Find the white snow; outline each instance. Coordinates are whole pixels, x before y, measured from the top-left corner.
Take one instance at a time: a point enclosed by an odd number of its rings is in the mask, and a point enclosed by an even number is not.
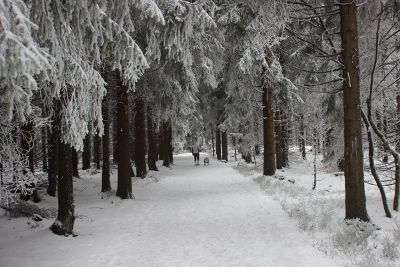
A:
[[[9,218],[0,215],[0,267],[37,266],[222,266],[340,266],[338,261],[327,256],[313,246],[315,240],[309,233],[300,231],[294,219],[290,219],[282,209],[279,203],[263,193],[259,186],[249,177],[244,176],[226,164],[211,160],[210,166],[195,166],[190,153],[175,157],[175,166],[170,169],[160,167],[161,171],[143,180],[135,179],[133,191],[136,198],[132,200],[119,200],[113,192],[102,196],[100,192],[101,184],[101,174],[92,175],[85,172],[81,173],[82,178],[75,180],[75,197],[77,218],[75,223],[76,237],[62,237],[52,234],[48,228],[54,220],[45,220],[34,227],[31,221],[26,218]],[[39,205],[56,207],[56,199],[46,196],[45,201]],[[112,176],[113,188],[116,189],[116,171]]]

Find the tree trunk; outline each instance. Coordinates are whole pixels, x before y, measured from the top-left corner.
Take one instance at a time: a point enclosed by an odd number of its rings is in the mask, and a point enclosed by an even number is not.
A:
[[[56,220],[51,227],[51,229],[55,234],[62,235],[68,235],[73,234],[73,230],[75,218],[74,211],[73,187],[72,170],[72,161],[71,148],[68,144],[62,143],[59,138],[58,145],[58,214]]]
[[[398,95],[397,96],[397,139],[398,137],[397,142],[396,148],[399,153],[400,151],[400,94]]]
[[[263,174],[269,176],[274,175],[276,170],[275,147],[274,124],[274,120],[272,106],[272,88],[265,80],[263,83],[263,127],[264,155]]]
[[[353,219],[358,218],[364,221],[369,221],[369,217],[366,208],[366,202],[364,186],[363,159],[362,146],[361,123],[359,76],[358,36],[357,21],[357,8],[354,0],[340,0],[341,33],[342,47],[343,79],[344,77],[343,88],[344,116],[344,135],[345,157],[345,195],[346,219]]]
[[[78,155],[77,151],[73,148],[71,148],[72,165],[72,173],[73,177],[75,177],[79,178],[78,165],[79,162]]]
[[[169,134],[168,128],[168,124],[167,122],[163,122],[162,125],[162,152],[163,162],[163,166],[168,167],[169,167],[170,164],[169,159],[169,150],[168,148],[169,144],[168,140],[169,142],[168,132]]]
[[[57,166],[58,158],[58,147],[59,131],[58,127],[59,121],[58,116],[53,115],[52,118],[51,130],[48,136],[48,163],[49,161],[48,168],[48,187],[47,191],[48,195],[52,196],[56,196],[57,183],[58,165]]]
[[[135,147],[134,154],[135,152],[136,175],[138,177],[145,178],[147,173],[146,164],[146,152],[145,150],[146,138],[145,113],[145,105],[144,101],[141,96],[137,93],[135,93],[135,105],[134,111],[135,109]]]
[[[287,116],[287,114],[283,113],[283,115],[281,118],[281,137],[280,137],[282,156],[282,167],[288,167],[289,165],[289,119]]]
[[[91,168],[91,131],[89,126],[89,131],[86,135],[83,142],[84,146],[82,156],[82,170],[87,170]]]
[[[117,146],[118,152],[118,180],[117,191],[116,195],[123,199],[133,198],[132,191],[131,174],[132,172],[130,160],[130,153],[129,130],[128,102],[128,95],[126,86],[123,85],[120,75],[119,71],[113,71],[113,76],[110,80],[109,86],[112,87],[117,88],[118,94],[117,112],[118,134],[118,142]]]
[[[367,131],[369,148],[369,160],[371,171],[372,174],[379,190],[381,195],[382,202],[384,209],[386,217],[387,217],[391,218],[392,216],[388,206],[387,200],[383,185],[382,184],[378,174],[376,170],[374,159],[374,145],[372,135],[372,133],[370,129],[370,125],[367,119],[368,118],[363,117],[364,123],[366,127]]]
[[[172,124],[170,119],[168,122],[168,151],[169,163],[172,164],[173,164],[174,160],[173,159],[173,143],[172,136],[173,138],[172,129]]]
[[[112,144],[113,150],[113,164],[118,164],[118,124],[116,115],[113,116],[114,120],[112,124],[112,138],[113,146]]]
[[[276,168],[278,169],[282,169],[283,167],[283,162],[282,143],[282,129],[281,131],[282,125],[280,111],[278,110],[275,114],[276,125],[275,130],[276,128],[276,139],[275,143],[276,145]]]
[[[219,128],[217,126],[216,131],[216,149],[217,159],[220,160],[221,160],[222,156],[221,158],[221,136]]]
[[[94,137],[93,146],[94,144],[94,155],[93,159],[96,166],[96,169],[101,169],[101,163],[100,165],[101,157],[101,137],[100,137],[97,132]]]
[[[58,213],[56,221],[53,224],[50,229],[56,234],[61,235],[69,235],[73,233],[73,228],[75,219],[74,210],[73,188],[72,169],[72,156],[70,144],[66,144],[61,141],[61,137],[60,135],[62,126],[60,124],[61,120],[60,116],[61,103],[57,101],[55,110],[56,118],[54,122],[54,128],[56,128],[57,136],[57,152],[58,188]]]
[[[232,142],[234,149],[234,158],[236,162],[237,160],[237,153],[236,142],[236,138],[234,135],[232,138]]]
[[[228,153],[227,136],[227,132],[225,131],[223,131],[221,135],[221,140],[222,138],[221,142],[222,148],[222,155],[221,159],[227,161],[228,161]]]
[[[159,171],[156,165],[157,159],[157,153],[155,137],[155,129],[153,121],[153,116],[152,111],[150,105],[148,105],[147,110],[147,130],[148,150],[148,164],[149,170],[155,171]]]
[[[214,159],[215,156],[215,151],[214,136],[214,132],[212,124],[211,126],[211,130],[212,144],[212,153]]]
[[[164,144],[163,137],[164,139],[163,128],[163,123],[161,123],[160,127],[159,125],[158,141],[158,145],[159,147],[158,152],[159,160],[163,160],[164,158],[163,154],[164,152]]]
[[[108,94],[102,99],[102,114],[104,129],[102,140],[102,150],[103,154],[102,161],[102,185],[101,192],[106,192],[111,190],[110,175],[110,126],[109,105]],[[110,90],[115,90],[115,88],[107,88],[107,91],[110,92]],[[102,75],[106,78],[108,76]]]
[[[42,144],[41,142],[42,148],[42,166],[43,172],[47,172],[48,171],[48,167],[47,146],[47,126],[43,126],[41,129],[41,138]]]
[[[303,160],[306,160],[306,152],[305,143],[306,137],[305,132],[304,115],[301,115],[300,122],[300,139],[299,137],[300,143],[300,152],[301,150]]]

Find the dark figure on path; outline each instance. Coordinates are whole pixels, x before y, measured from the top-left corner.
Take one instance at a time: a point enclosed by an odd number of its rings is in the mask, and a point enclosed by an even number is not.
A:
[[[192,149],[192,153],[194,157],[195,165],[199,165],[199,157],[200,149],[198,145],[197,144],[193,146]]]

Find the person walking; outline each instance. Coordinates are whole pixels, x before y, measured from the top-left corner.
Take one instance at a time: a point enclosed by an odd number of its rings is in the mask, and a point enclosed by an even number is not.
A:
[[[199,157],[200,149],[198,145],[196,143],[193,147],[192,145],[192,154],[194,157],[195,165],[200,165],[199,162]]]

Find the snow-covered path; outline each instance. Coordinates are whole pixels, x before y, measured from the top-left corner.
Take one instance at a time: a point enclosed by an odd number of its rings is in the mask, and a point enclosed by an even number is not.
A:
[[[312,246],[313,240],[308,234],[301,232],[282,210],[279,204],[264,194],[250,178],[243,176],[225,164],[213,161],[209,166],[194,166],[190,155],[182,155],[175,158],[175,165],[172,170],[166,169],[162,170],[162,177],[158,183],[136,182],[134,190],[135,200],[120,201],[116,198],[98,200],[99,179],[87,180],[86,188],[92,188],[94,194],[77,195],[77,213],[82,215],[76,222],[76,230],[80,236],[73,238],[58,237],[50,233],[46,226],[40,229],[30,229],[7,236],[7,243],[0,241],[0,266],[140,266],[325,266],[339,266],[333,259],[327,257]],[[8,226],[0,228],[0,240],[2,233],[6,233]]]

